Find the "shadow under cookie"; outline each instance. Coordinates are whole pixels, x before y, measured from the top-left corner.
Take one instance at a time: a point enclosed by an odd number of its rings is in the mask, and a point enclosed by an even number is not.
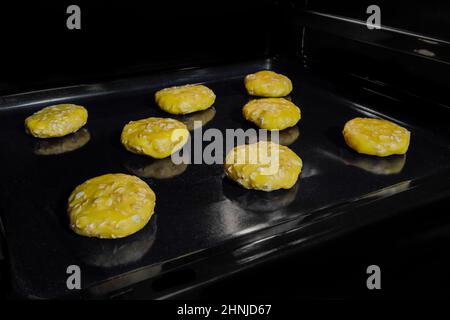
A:
[[[126,265],[140,260],[150,249],[153,245],[156,237],[157,223],[157,218],[155,213],[145,227],[134,234],[123,238],[115,239],[104,239],[84,237],[79,236],[76,242],[77,247],[76,252],[77,256],[88,265],[103,268],[109,268]]]
[[[137,176],[143,178],[168,179],[175,177],[182,174],[187,168],[188,164],[183,163],[179,164],[175,164],[170,157],[163,159],[153,159],[146,157],[142,156],[138,156],[128,155],[124,161],[124,165],[128,171]]]
[[[36,155],[57,155],[74,151],[82,147],[87,144],[90,140],[90,133],[87,128],[83,128],[72,134],[59,138],[51,138],[43,140],[41,139],[34,142],[33,150]]]

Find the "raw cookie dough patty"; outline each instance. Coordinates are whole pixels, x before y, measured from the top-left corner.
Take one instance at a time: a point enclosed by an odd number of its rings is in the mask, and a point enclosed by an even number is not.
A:
[[[343,130],[343,135],[347,145],[359,153],[383,157],[395,154],[405,154],[408,149],[410,141],[410,132],[406,129],[398,125],[386,120],[367,118],[355,118],[346,123]]]
[[[187,142],[189,135],[186,125],[181,122],[174,119],[150,117],[150,118],[129,122],[123,129],[121,136],[121,141],[126,149],[134,153],[147,155],[158,159],[165,158],[182,148],[183,145]]]
[[[156,92],[155,97],[156,102],[162,110],[172,114],[186,114],[207,109],[213,105],[216,97],[213,91],[205,86],[201,85],[185,85],[183,86],[177,86],[166,88]]]
[[[241,145],[231,150],[226,156],[224,168],[225,174],[231,179],[248,189],[253,189],[267,191],[271,191],[279,189],[289,189],[295,184],[302,169],[302,160],[292,150],[287,147],[270,142],[264,141],[248,145]]]
[[[61,104],[43,108],[27,118],[26,118],[25,123],[26,131],[35,137],[42,138],[61,137],[67,135],[76,131],[86,124],[88,116],[88,112],[84,107],[72,104]]]
[[[301,117],[300,109],[293,103],[283,98],[266,98],[262,99],[256,99],[249,102],[243,107],[243,116],[248,120],[254,123],[259,127],[263,129],[274,130],[282,130],[286,128],[294,126],[299,121]]]
[[[68,207],[68,213],[72,230],[81,235],[90,237],[107,238],[119,238],[128,236],[138,231],[144,227],[150,219],[154,211],[155,203],[155,195],[151,188],[143,181],[137,177],[123,174],[108,174],[90,179],[75,188],[69,198]]]
[[[254,96],[269,97],[282,97],[288,95],[292,90],[292,85],[291,80],[287,77],[281,74],[276,73],[272,71],[263,70],[252,74],[247,75],[244,80],[245,86],[249,94]]]

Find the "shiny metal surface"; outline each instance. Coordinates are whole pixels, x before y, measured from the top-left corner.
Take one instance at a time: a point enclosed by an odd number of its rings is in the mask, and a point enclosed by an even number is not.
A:
[[[419,190],[422,183],[431,186],[450,170],[450,152],[446,138],[437,136],[428,129],[409,122],[409,117],[394,118],[387,112],[382,114],[370,105],[362,105],[349,97],[340,95],[336,87],[298,64],[269,60],[229,66],[187,70],[116,82],[87,87],[83,90],[77,87],[3,98],[7,103],[0,111],[3,120],[0,132],[2,175],[0,210],[6,238],[14,290],[19,296],[35,298],[60,297],[71,293],[66,287],[66,267],[75,264],[81,266],[83,290],[76,294],[106,295],[195,262],[204,266],[196,271],[200,280],[209,262],[211,277],[236,271],[242,266],[275,253],[282,247],[300,247],[305,243],[337,228],[351,228],[380,219],[422,199],[411,196],[407,202],[389,203],[375,216],[362,208],[368,203],[387,200],[396,195]],[[129,121],[153,115],[165,116],[154,104],[153,93],[166,85],[204,81],[217,95],[214,115],[205,126],[195,130],[253,127],[241,117],[241,108],[248,100],[243,84],[243,77],[248,73],[269,67],[292,78],[294,88],[291,98],[302,109],[302,118],[296,131],[287,133],[288,146],[303,158],[304,166],[300,180],[293,189],[268,193],[245,190],[224,178],[221,165],[202,165],[192,164],[178,168],[128,153],[120,144],[119,138],[122,127]],[[86,239],[75,234],[69,229],[65,208],[68,195],[76,185],[91,177],[114,172],[139,174],[157,194],[155,216],[145,229],[125,239],[113,240]],[[43,156],[35,153],[36,140],[24,133],[23,122],[25,117],[54,99],[85,105],[89,111],[88,128],[91,140],[79,148],[66,153]],[[410,150],[405,157],[374,158],[356,154],[345,146],[340,132],[346,121],[356,116],[383,116],[405,125],[412,133]],[[218,255],[224,255],[228,264],[213,263]],[[306,234],[296,232],[313,223],[315,227]],[[153,296],[169,294],[171,288],[161,290]],[[350,207],[358,212],[344,218]],[[280,235],[287,235],[292,238],[282,243]],[[64,100],[64,93],[73,98]]]

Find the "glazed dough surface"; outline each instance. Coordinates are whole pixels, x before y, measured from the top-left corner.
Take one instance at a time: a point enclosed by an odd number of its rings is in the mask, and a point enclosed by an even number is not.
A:
[[[272,71],[264,70],[246,76],[244,82],[246,88],[248,93],[253,96],[270,97],[282,97],[288,95],[292,90],[292,84],[291,80],[287,77],[281,74]]]
[[[406,129],[396,124],[386,120],[367,118],[354,118],[346,123],[343,130],[343,134],[346,144],[359,153],[378,156],[382,157],[397,154],[401,155],[406,153],[408,149],[410,141],[410,132]]]
[[[195,85],[189,84],[189,85],[169,87],[156,92],[155,97],[155,101],[162,110],[172,114],[186,114],[207,109],[213,105],[216,97],[213,91],[204,85]]]
[[[189,132],[185,124],[175,119],[151,117],[149,118],[129,122],[123,129],[121,136],[121,141],[127,150],[134,153],[147,155],[158,159],[165,158],[182,148],[189,138]]]
[[[294,126],[301,119],[301,113],[299,108],[292,102],[283,98],[265,98],[261,99],[256,99],[249,102],[243,107],[243,114],[244,118],[256,124],[260,128],[270,130],[282,130]]]
[[[302,160],[288,147],[265,141],[261,141],[256,143],[248,145],[241,145],[231,150],[226,156],[224,168],[225,174],[230,178],[245,188],[266,191],[271,191],[279,189],[289,189],[293,187],[297,180],[302,168]]]
[[[68,212],[70,221],[70,225],[73,231],[80,235],[91,237],[106,238],[111,239],[125,237],[138,231],[144,227],[150,219],[154,211],[156,197],[152,189],[143,181],[137,177],[123,174],[106,174],[88,180],[75,188],[69,197],[68,206]]]
[[[42,109],[25,119],[25,123],[26,131],[35,137],[42,138],[61,137],[67,135],[76,131],[86,124],[88,116],[87,110],[82,106],[71,104],[58,104],[60,105],[49,106]]]

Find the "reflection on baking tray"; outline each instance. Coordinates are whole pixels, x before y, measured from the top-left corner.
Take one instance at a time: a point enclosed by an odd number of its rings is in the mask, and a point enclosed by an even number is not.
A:
[[[232,203],[245,210],[258,213],[268,213],[280,210],[290,205],[295,200],[298,190],[298,181],[291,189],[285,190],[278,190],[270,192],[248,190],[237,185],[225,178],[223,182],[223,193]]]
[[[178,117],[176,117],[176,119],[182,122],[186,125],[188,130],[191,131],[201,127],[205,125],[212,120],[215,116],[216,112],[214,107],[212,107],[205,110]]]
[[[295,126],[294,127],[288,128],[283,130],[279,132],[279,143],[282,145],[288,146],[295,142],[299,137],[300,135],[299,127]]]
[[[386,175],[397,174],[401,172],[405,164],[406,160],[406,155],[399,156],[379,157],[361,155],[356,153],[355,154],[351,154],[347,152],[341,152],[339,155],[325,150],[320,150],[321,153],[326,156],[347,165],[353,166],[374,174],[379,175]]]
[[[162,267],[161,265],[153,265],[138,269],[121,276],[120,279],[115,278],[115,281],[106,281],[95,286],[92,286],[87,289],[92,296],[97,297],[108,295],[109,298],[114,299],[121,296],[124,288],[128,288],[133,285],[157,276],[161,273]],[[111,296],[111,292],[117,292],[112,295]],[[125,289],[126,292],[129,289]]]
[[[407,180],[396,184],[376,191],[363,196],[363,198],[367,199],[370,198],[383,198],[403,192],[409,189],[412,182],[411,180]]]
[[[78,237],[77,254],[83,262],[91,266],[106,268],[121,266],[136,262],[142,258],[150,249],[153,245],[156,237],[157,224],[156,220],[157,218],[155,213],[146,226],[141,230],[130,236],[118,239],[103,239],[82,237]]]
[[[144,178],[167,179],[172,178],[181,174],[186,170],[188,164],[183,163],[177,164],[173,163],[170,157],[163,159],[152,159],[148,157],[136,156],[131,155],[124,160],[124,164],[127,169],[128,170],[135,175]]]
[[[226,200],[212,206],[211,209],[220,215],[221,227],[223,231],[234,236],[242,236],[267,227],[277,221],[281,221],[294,215],[299,219],[303,219],[301,214],[299,217],[298,212],[289,209],[296,201],[301,182],[297,182],[291,189],[285,190],[280,190],[269,192],[249,190],[243,188],[226,178],[222,181],[223,194]]]
[[[278,132],[279,136],[279,144],[286,146],[288,146],[295,142],[299,137],[300,136],[300,132],[298,126],[292,126],[294,127],[287,128]],[[258,140],[271,140],[272,135],[271,131],[268,131],[268,133],[267,137],[259,136],[261,139]],[[265,139],[262,138],[267,138]]]
[[[321,174],[321,170],[320,169],[309,162],[303,162],[303,165],[302,170],[300,174],[300,180],[304,180],[304,179],[308,178]]]
[[[78,149],[82,147],[88,143],[90,139],[90,134],[87,128],[82,128],[75,133],[59,138],[39,139],[34,142],[34,153],[37,155],[56,155],[65,153],[73,151]]]
[[[253,100],[260,99],[264,99],[267,97],[263,97],[251,96],[249,94],[248,98],[248,102],[249,102]],[[280,97],[282,98],[292,102],[293,99],[292,99],[291,95],[286,95],[288,96]]]

